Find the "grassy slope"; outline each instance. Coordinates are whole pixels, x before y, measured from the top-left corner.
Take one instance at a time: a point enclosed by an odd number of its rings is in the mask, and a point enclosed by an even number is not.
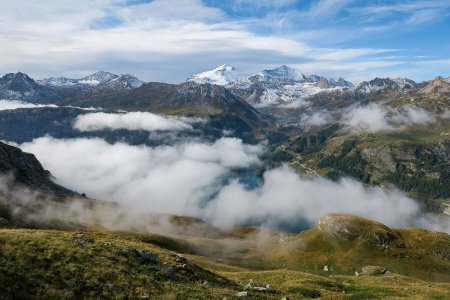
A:
[[[28,298],[73,299],[82,297],[93,298],[138,298],[147,296],[152,299],[234,299],[234,295],[244,287],[251,279],[258,285],[271,284],[277,293],[262,293],[251,291],[252,299],[279,299],[284,296],[294,299],[306,297],[316,298],[351,299],[398,298],[421,299],[445,299],[450,293],[450,284],[431,283],[394,274],[372,277],[358,277],[343,275],[328,277],[283,268],[271,270],[250,269],[220,264],[208,257],[196,255],[188,255],[187,267],[183,268],[183,262],[177,262],[171,251],[155,245],[155,241],[164,246],[171,248],[179,243],[171,244],[170,239],[157,236],[93,230],[80,232],[13,229],[1,229],[0,236],[0,294],[4,298]],[[160,255],[155,263],[146,261],[136,255],[125,252],[130,248],[149,251]]]
[[[444,183],[450,175],[450,165],[446,160],[433,154],[434,149],[447,149],[450,142],[450,123],[447,119],[429,126],[411,127],[402,131],[370,133],[366,132],[347,133],[340,131],[335,132],[323,142],[318,144],[319,135],[300,137],[279,147],[291,155],[290,163],[293,167],[302,172],[306,169],[315,171],[319,174],[335,178],[342,176],[352,176],[368,184],[381,185],[392,184],[425,202],[429,209],[439,211],[438,203],[443,199],[450,198],[450,186]]]

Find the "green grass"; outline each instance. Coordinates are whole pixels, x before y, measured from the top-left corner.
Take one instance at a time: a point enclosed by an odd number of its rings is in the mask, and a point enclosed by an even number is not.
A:
[[[448,235],[416,229],[393,230],[373,221],[352,217],[353,227],[348,227],[350,233],[358,236],[350,241],[327,235],[325,227],[311,229],[291,238],[288,243],[278,243],[278,233],[271,231],[266,240],[256,239],[258,228],[245,228],[232,231],[233,238],[227,235],[214,238],[204,238],[180,236],[176,238],[158,235],[118,232],[96,229],[81,231],[10,229],[0,229],[0,295],[7,299],[28,299],[43,298],[47,299],[112,298],[121,299],[147,297],[154,299],[234,299],[237,292],[243,291],[246,284],[251,280],[258,286],[272,285],[274,291],[270,293],[251,291],[251,299],[279,299],[287,295],[290,299],[307,298],[342,299],[368,299],[403,298],[444,299],[450,295],[450,284],[437,282],[450,282],[448,262],[433,254],[436,246],[445,252],[450,243]],[[382,231],[397,232],[410,247],[407,251],[411,258],[398,259],[374,245],[369,237]],[[356,277],[352,274],[355,268],[373,263],[382,265],[393,271],[416,277],[422,277],[428,281],[403,276],[395,273],[378,276],[362,276]],[[416,251],[430,252],[430,257],[425,256],[418,260],[412,258]],[[338,222],[349,220],[350,216],[334,216]],[[177,258],[174,251],[185,253],[187,260]],[[327,272],[322,269],[325,264],[334,270]],[[416,242],[419,235],[422,241]]]

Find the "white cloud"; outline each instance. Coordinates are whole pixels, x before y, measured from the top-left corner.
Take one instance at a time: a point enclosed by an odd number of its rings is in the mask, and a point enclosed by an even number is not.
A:
[[[52,105],[50,104],[46,105],[36,104],[29,103],[16,100],[0,100],[0,111],[3,110],[12,110],[22,108],[30,108],[49,107],[53,107],[53,108],[57,107],[56,105]]]
[[[227,175],[230,169],[251,166],[259,163],[258,156],[262,150],[262,146],[245,145],[240,140],[232,138],[223,138],[212,144],[188,142],[173,146],[163,146],[152,148],[141,146],[131,146],[121,143],[111,145],[100,139],[83,139],[61,140],[44,137],[21,145],[21,149],[35,154],[45,167],[49,169],[56,178],[58,183],[75,190],[86,193],[90,196],[101,199],[113,200],[131,207],[136,210],[144,210],[154,212],[163,212],[179,214],[194,214],[203,200],[211,194],[220,178]]]
[[[333,115],[332,117],[331,113],[325,110],[321,110],[313,113],[307,113],[302,116],[302,122],[307,125],[312,126],[322,126],[330,123],[334,121],[335,121]]]
[[[235,182],[221,190],[216,200],[210,203],[207,212],[211,214],[208,218],[223,226],[230,226],[250,220],[254,220],[271,224],[305,222],[313,224],[320,218],[329,213],[335,212],[352,213],[381,221],[392,226],[403,226],[411,222],[410,218],[418,212],[418,205],[412,200],[397,191],[388,192],[379,188],[367,189],[359,182],[349,179],[345,179],[337,183],[320,177],[315,178],[311,180],[302,178],[291,169],[287,167],[283,167],[266,172],[264,179],[264,186],[255,190],[247,190],[240,184]]]
[[[322,63],[332,68],[333,63],[342,64],[342,60],[366,59],[391,49],[338,49],[327,47],[315,47],[304,42],[301,36],[288,36],[284,34],[258,34],[249,25],[250,20],[234,20],[217,8],[210,7],[198,0],[154,1],[137,5],[126,5],[126,1],[78,1],[76,6],[62,1],[49,0],[37,2],[20,0],[2,3],[3,14],[0,23],[4,29],[0,39],[0,43],[9,45],[0,49],[0,55],[9,59],[0,62],[0,69],[7,71],[20,69],[36,77],[59,76],[80,77],[100,69],[106,69],[120,73],[133,73],[147,80],[177,82],[186,78],[188,74],[198,71],[215,64],[232,63],[239,63],[248,67],[248,69],[263,68],[268,56],[277,64],[302,61]],[[306,15],[317,18],[336,13],[346,1],[327,1],[317,2]],[[288,4],[292,1],[283,0],[274,2],[258,1],[259,5],[266,7],[280,7]],[[360,70],[366,71],[375,67],[367,62],[362,64]],[[345,71],[353,73],[352,66],[346,66]],[[326,67],[324,75],[330,75]],[[93,26],[101,22],[103,26]],[[323,71],[314,69],[310,72]]]
[[[243,9],[247,9],[252,8],[250,9],[272,8],[280,8],[288,6],[295,3],[297,1],[295,0],[231,0],[233,9],[238,10]]]
[[[422,125],[434,123],[436,120],[436,116],[432,113],[420,108],[410,105],[406,105],[395,109],[373,103],[365,106],[361,106],[351,107],[344,112],[340,121],[341,122],[349,126],[351,129],[359,131],[379,131],[400,130],[413,125]]]
[[[314,20],[319,19],[328,18],[333,15],[338,13],[342,9],[352,1],[350,0],[319,0],[306,12],[306,16],[311,19]]]
[[[253,166],[259,163],[258,155],[262,153],[262,146],[245,145],[239,140],[232,138],[223,138],[212,144],[200,143],[185,143],[177,145],[152,148],[132,146],[120,143],[112,145],[98,139],[81,139],[61,140],[45,137],[20,145],[23,150],[34,153],[43,164],[55,176],[58,183],[97,198],[116,201],[135,212],[169,213],[201,217],[216,225],[227,227],[251,222],[273,226],[281,225],[315,224],[320,217],[332,212],[352,213],[380,221],[392,226],[403,226],[418,225],[441,230],[449,230],[432,217],[424,219],[420,215],[419,205],[397,190],[385,190],[381,188],[367,188],[356,180],[344,179],[338,183],[319,177],[312,179],[303,178],[286,166],[268,171],[264,174],[264,183],[259,187],[249,190],[242,184],[236,181],[229,182],[222,180],[227,177],[232,169]]]
[[[94,131],[108,129],[119,129],[138,130],[155,131],[159,130],[164,131],[176,131],[193,129],[190,123],[203,121],[200,119],[188,118],[166,117],[146,112],[133,112],[122,114],[96,112],[78,116],[75,121],[74,128],[83,131]]]

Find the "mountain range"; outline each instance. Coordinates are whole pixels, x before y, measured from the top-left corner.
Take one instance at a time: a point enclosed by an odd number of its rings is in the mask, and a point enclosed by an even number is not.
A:
[[[84,132],[77,131],[72,126],[78,116],[88,113],[91,107],[114,113],[143,111],[166,115],[201,118],[206,122],[195,124],[195,131],[182,133],[185,137],[190,136],[212,141],[229,133],[247,143],[257,143],[266,139],[270,144],[264,158],[268,167],[287,162],[300,171],[317,172],[333,179],[350,176],[374,186],[393,184],[425,203],[426,209],[441,213],[450,194],[446,181],[450,174],[448,164],[450,149],[448,138],[448,116],[450,109],[450,78],[437,77],[433,80],[418,83],[406,78],[377,78],[354,85],[342,78],[336,80],[316,75],[306,75],[299,71],[285,66],[263,71],[253,75],[242,75],[233,66],[224,65],[212,70],[190,76],[185,82],[174,84],[153,82],[145,83],[130,75],[117,75],[102,71],[80,79],[54,78],[35,81],[24,73],[8,73],[0,79],[0,99],[12,99],[35,104],[51,104],[58,107],[38,107],[0,111],[0,139],[23,143],[48,134],[58,138],[91,137],[95,136],[104,138],[110,142],[125,141],[135,144],[155,145],[161,142],[154,141],[149,133],[135,130]],[[348,125],[357,126],[367,121],[378,123],[383,132],[350,131]],[[366,114],[358,119],[357,109],[362,107]],[[392,121],[401,123],[397,129],[392,126]],[[435,175],[423,177],[430,172]]]
[[[317,75],[306,76],[301,72],[283,65],[273,69],[267,69],[252,75],[246,75],[237,71],[233,66],[223,65],[217,68],[190,76],[186,81],[200,85],[207,84],[223,86],[248,102],[260,106],[272,106],[289,104],[319,94],[339,95],[344,94],[354,94],[353,98],[359,98],[389,90],[405,93],[415,88],[418,84],[412,80],[405,78],[376,78],[369,81],[364,81],[355,85],[343,78],[335,79]],[[119,75],[101,71],[79,79],[74,79],[63,77],[34,80],[24,73],[9,73],[0,78],[0,98],[5,99],[23,100],[28,102],[43,103],[55,103],[72,96],[74,92],[80,94],[84,97],[94,95],[103,95],[112,92],[126,93],[140,88],[146,84],[134,76],[127,74]],[[449,79],[442,79],[444,84],[448,83]]]

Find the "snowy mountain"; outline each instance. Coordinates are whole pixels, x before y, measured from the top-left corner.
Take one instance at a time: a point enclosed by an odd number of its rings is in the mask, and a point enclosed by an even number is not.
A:
[[[212,84],[225,86],[234,83],[242,81],[247,81],[247,77],[236,70],[233,66],[227,65],[222,65],[212,70],[207,71],[190,76],[187,80],[193,82],[201,84],[207,83]]]
[[[128,74],[122,75],[118,75],[108,72],[100,71],[80,79],[72,79],[63,77],[55,78],[51,78],[40,80],[39,79],[38,83],[44,86],[59,88],[98,88],[127,89],[134,89],[138,88],[145,83],[133,76]]]
[[[55,99],[59,96],[47,88],[38,84],[34,80],[24,73],[19,72],[17,73],[9,73],[0,78],[0,99],[23,100],[27,101],[33,99],[37,103],[49,101]]]
[[[276,81],[280,82],[293,81],[303,81],[307,80],[306,76],[301,72],[297,70],[288,67],[284,65],[274,69],[264,70],[258,74],[252,77],[251,81]]]
[[[360,83],[354,88],[355,92],[358,92],[366,94],[375,93],[389,89],[400,92],[404,92],[412,89],[417,85],[414,81],[406,78],[394,78],[396,79],[388,78],[380,78],[376,78],[369,81],[365,81]]]
[[[286,104],[325,91],[330,91],[338,89],[351,88],[353,84],[341,78],[337,80],[331,79],[316,75],[305,76],[301,71],[283,65],[273,69],[266,69],[254,75],[249,76],[238,72],[235,68],[229,65],[221,65],[215,69],[196,74],[187,79],[188,82],[194,82],[200,84],[206,83],[225,86],[230,89],[236,94],[242,97],[252,104],[271,105]]]

